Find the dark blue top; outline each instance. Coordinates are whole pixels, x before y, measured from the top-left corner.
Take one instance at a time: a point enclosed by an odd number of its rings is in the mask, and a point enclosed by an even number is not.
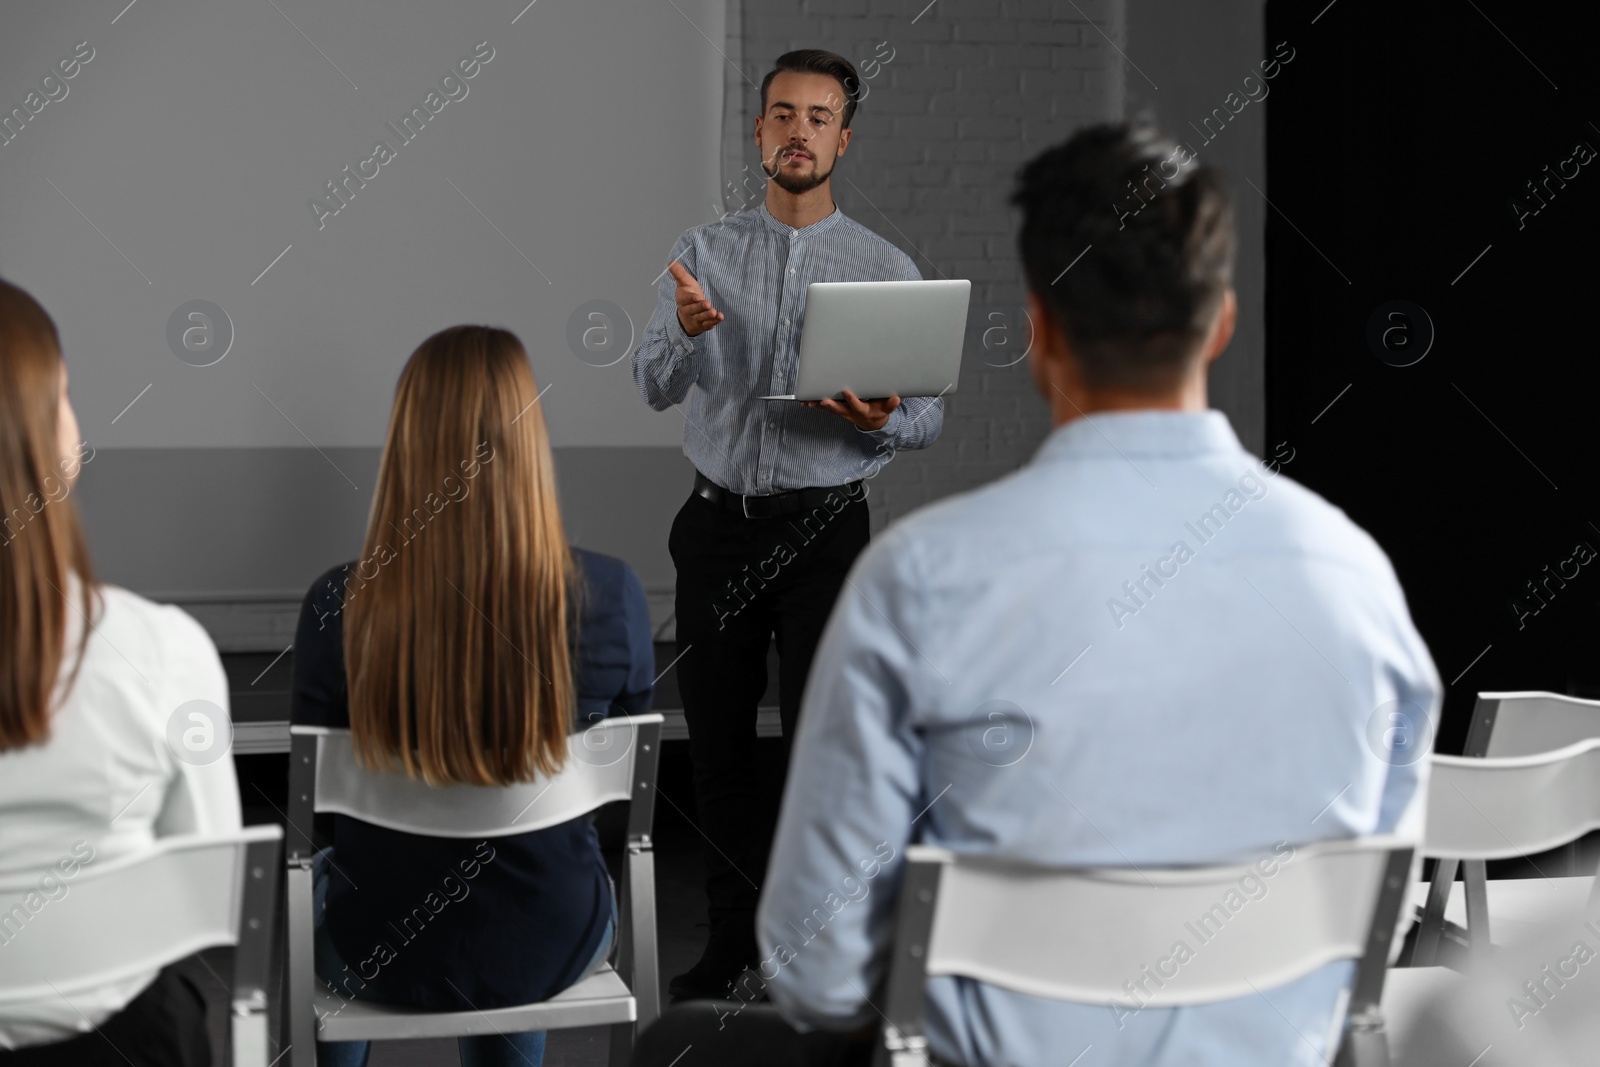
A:
[[[331,940],[350,970],[367,983],[350,985],[365,998],[441,1010],[489,1009],[544,1000],[574,983],[599,946],[612,908],[611,891],[591,817],[582,817],[545,829],[481,841],[441,838],[393,831],[344,815],[334,815],[334,857],[325,920]],[[584,581],[579,625],[574,628],[578,728],[608,715],[644,713],[651,707],[654,666],[652,638],[642,584],[631,567],[619,559],[574,548]],[[320,576],[304,600],[296,634],[291,718],[294,723],[349,728],[341,613],[346,564]]]

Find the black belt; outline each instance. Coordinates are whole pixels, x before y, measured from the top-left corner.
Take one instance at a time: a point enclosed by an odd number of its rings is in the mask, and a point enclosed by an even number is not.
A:
[[[765,495],[742,495],[729,491],[707,478],[697,470],[694,483],[694,493],[724,510],[740,514],[747,518],[765,518],[807,511],[826,504],[830,496],[840,494],[852,499],[856,497],[855,489],[860,480],[833,487],[811,487]]]

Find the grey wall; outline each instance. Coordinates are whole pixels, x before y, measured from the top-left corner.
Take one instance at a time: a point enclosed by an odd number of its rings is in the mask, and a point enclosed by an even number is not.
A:
[[[719,182],[721,139],[715,124],[686,118],[720,115],[722,78],[712,41],[723,37],[724,0],[591,0],[516,8],[498,0],[217,3],[212,0],[164,0],[110,13],[80,5],[43,5],[0,32],[0,107],[23,107],[52,64],[83,41],[94,57],[0,149],[0,270],[32,291],[58,318],[83,426],[96,447],[286,448],[381,445],[397,371],[422,338],[455,322],[489,322],[515,330],[530,351],[555,443],[569,446],[672,445],[681,425],[638,404],[626,360],[582,359],[568,345],[569,320],[587,301],[610,300],[623,314],[614,325],[625,349],[628,318],[642,330],[673,238],[709,216],[704,201]],[[219,336],[232,322],[232,346],[191,364],[168,347],[168,321],[176,309],[198,298],[220,307]],[[403,122],[416,106],[423,116],[407,142]],[[450,74],[463,59],[478,65],[471,78]],[[340,210],[318,219],[315,199]]]
[[[1230,180],[1236,208],[1239,244],[1235,283],[1240,303],[1236,338],[1214,366],[1210,380],[1211,404],[1228,414],[1246,447],[1260,454],[1264,451],[1265,421],[1264,241],[1268,189],[1265,177],[1265,103],[1278,79],[1296,76],[1292,64],[1276,68],[1274,79],[1263,81],[1259,64],[1271,58],[1275,42],[1264,41],[1264,0],[1231,0],[1205,4],[1129,2],[1127,56],[1140,69],[1124,68],[1128,112],[1151,114],[1162,128],[1194,150],[1202,161],[1221,168]],[[1216,109],[1222,110],[1209,127],[1202,124]],[[1263,102],[1250,102],[1250,93]]]
[[[657,592],[670,578],[658,486],[686,493],[691,472],[677,451],[682,419],[640,403],[625,354],[655,304],[654,282],[678,233],[711,217],[721,172],[724,0],[613,0],[513,6],[495,0],[232,3],[168,0],[131,6],[29,5],[7,11],[0,53],[0,273],[36,294],[58,320],[83,433],[97,451],[77,493],[99,568],[108,580],[192,607],[228,647],[270,647],[312,576],[359,545],[395,379],[404,359],[426,335],[454,322],[491,322],[517,331],[530,351],[557,454],[569,528],[582,543],[632,559]],[[180,359],[167,334],[174,311],[196,298],[219,306],[211,352]],[[573,316],[594,299],[614,303],[610,340],[600,352],[569,343]],[[397,128],[416,105],[429,117],[408,142]],[[441,84],[454,65],[477,53],[475,76]],[[380,139],[393,157],[364,170]],[[326,186],[354,169],[337,200]],[[341,209],[319,221],[312,199]]]
[[[1024,289],[1014,253],[1016,216],[1005,202],[1017,166],[1084,123],[1147,108],[1176,135],[1222,101],[1263,56],[1260,0],[1190,5],[1091,0],[940,0],[930,6],[880,0],[714,0],[713,9],[685,7],[712,42],[686,25],[618,20],[613,5],[599,5],[606,36],[563,35],[564,47],[590,58],[597,85],[628,39],[674,70],[693,70],[693,84],[722,99],[719,144],[706,151],[712,176],[677,194],[634,170],[607,209],[649,219],[642,248],[613,253],[618,276],[638,265],[653,277],[678,231],[755,202],[762,190],[751,133],[760,80],[776,55],[793,47],[819,46],[841,52],[871,74],[850,150],[834,174],[840,208],[906,250],[926,276],[973,279],[973,308],[960,392],[948,400],[944,436],[929,450],[900,454],[873,482],[875,529],[925,503],[984,482],[1027,461],[1049,429],[1048,412],[1019,361],[1030,331],[1020,309]],[[227,647],[281,649],[289,639],[294,608],[315,573],[355,553],[369,502],[378,440],[343,441],[338,419],[301,426],[318,447],[178,448],[122,448],[106,422],[141,385],[118,369],[105,399],[84,405],[99,422],[98,454],[83,475],[79,496],[100,568],[109,579],[189,606]],[[583,545],[629,559],[645,581],[660,634],[670,634],[672,570],[665,548],[667,529],[693,474],[679,447],[681,415],[648,411],[627,382],[609,393],[628,366],[593,367],[564,353],[534,353],[536,368],[556,383],[548,396],[568,532]],[[1261,201],[1243,178],[1264,190],[1261,107],[1252,103],[1209,145],[1190,143],[1233,176],[1240,210],[1239,335],[1212,375],[1213,403],[1228,413],[1248,446],[1260,450],[1263,431]],[[566,113],[633,145],[661,110],[659,93],[635,95],[645,114],[607,120],[583,91],[565,94]],[[406,345],[375,358],[360,381],[365,423],[386,406]],[[51,277],[45,300],[67,324],[53,297],[69,294],[78,271],[110,270],[122,261],[103,245],[74,250],[80,266]],[[410,285],[393,306],[416,316],[419,335],[442,324],[449,301]],[[489,141],[528,128],[547,94],[531,92],[478,136]],[[486,318],[566,323],[567,309],[503,302],[480,307]],[[369,261],[361,287],[375,290],[397,259],[436,259],[436,240]],[[273,381],[307,396],[316,389],[315,367],[299,363]],[[563,422],[556,391],[583,392],[594,385],[580,420]],[[493,233],[471,253],[520,259]],[[549,149],[573,172],[606,184],[563,147]],[[505,187],[507,201],[550,209],[537,193]],[[121,312],[79,309],[75,317],[124,324]],[[651,291],[642,285],[640,310],[618,298],[642,327]],[[0,240],[0,271],[20,275],[20,266]],[[562,252],[591,256],[581,237],[568,233]],[[13,70],[14,45],[0,43],[0,69]],[[157,421],[184,418],[182,406],[155,411]],[[328,226],[358,219],[361,200]],[[692,166],[692,145],[669,150]],[[554,207],[585,224],[570,201]],[[187,370],[167,353],[147,357]],[[517,25],[547,14],[538,4]],[[426,195],[408,210],[434,210]],[[480,99],[463,102],[461,119]]]
[[[100,576],[165,601],[177,602],[201,619],[224,650],[280,650],[290,643],[301,598],[322,570],[358,557],[378,468],[379,448],[309,449],[149,449],[101,450],[82,468],[77,497]],[[556,453],[561,504],[569,538],[585,547],[629,560],[645,579],[657,628],[670,622],[672,565],[666,549],[667,524],[690,489],[694,469],[677,448],[557,448]]]

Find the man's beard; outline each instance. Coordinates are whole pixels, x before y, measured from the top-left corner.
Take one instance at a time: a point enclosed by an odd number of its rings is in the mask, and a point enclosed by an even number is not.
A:
[[[789,175],[784,168],[780,155],[779,160],[771,171],[767,172],[770,179],[791,194],[800,195],[818,187],[831,176],[832,166],[825,172],[817,169],[815,157],[811,157],[814,165],[813,171],[808,175]]]

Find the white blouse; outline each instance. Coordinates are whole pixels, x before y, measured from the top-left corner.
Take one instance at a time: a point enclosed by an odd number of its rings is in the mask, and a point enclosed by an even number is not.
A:
[[[100,586],[104,605],[95,620],[78,677],[53,716],[50,738],[42,744],[0,753],[0,876],[54,873],[66,885],[83,869],[146,849],[159,837],[182,833],[221,833],[241,827],[240,798],[231,754],[223,748],[228,737],[229,686],[217,650],[206,631],[179,607],[157,604],[117,586]],[[153,971],[64,998],[0,1005],[0,1049],[64,1040],[103,1022],[141,993],[159,973]],[[0,896],[0,966],[11,942],[28,937],[27,922],[41,907],[71,907],[69,896]],[[69,617],[68,668],[83,626],[76,578],[65,591],[74,607]],[[223,721],[209,724],[190,715],[195,712]],[[64,668],[56,693],[61,694],[69,671]],[[217,748],[213,754],[204,750],[208,738]]]

